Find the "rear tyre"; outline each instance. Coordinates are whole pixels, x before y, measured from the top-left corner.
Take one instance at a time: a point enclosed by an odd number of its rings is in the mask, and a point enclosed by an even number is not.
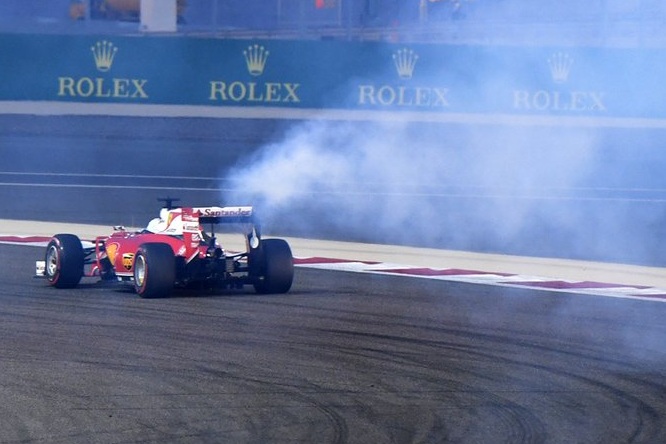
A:
[[[281,239],[268,239],[262,241],[260,248],[255,257],[257,263],[252,266],[255,266],[256,280],[254,283],[254,287],[257,293],[266,294],[276,294],[288,292],[291,287],[293,281],[294,271],[293,258],[291,250],[287,242]]]
[[[133,270],[134,274],[134,283],[135,289],[138,295],[143,298],[153,298],[168,297],[172,292],[175,284],[176,268],[175,256],[170,245],[163,243],[147,243],[141,245],[134,258]]]
[[[49,285],[58,288],[72,288],[78,285],[83,275],[84,263],[85,254],[80,240],[76,235],[70,234],[56,234],[50,241],[47,246],[45,254],[45,275]]]

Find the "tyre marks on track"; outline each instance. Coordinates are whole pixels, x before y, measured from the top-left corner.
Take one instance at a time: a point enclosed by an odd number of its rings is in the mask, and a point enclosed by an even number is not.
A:
[[[210,441],[223,436],[230,441],[277,442],[383,442],[666,442],[664,386],[664,305],[571,296],[545,298],[530,290],[470,285],[426,279],[405,279],[395,275],[343,273],[301,268],[293,292],[275,297],[247,292],[196,296],[182,295],[156,301],[90,284],[74,290],[56,290],[30,278],[28,267],[40,249],[2,245],[0,257],[8,268],[2,285],[1,346],[5,373],[2,386],[7,401],[4,434],[18,441],[89,442],[96,437],[120,436],[124,441]],[[29,396],[28,409],[21,396]]]

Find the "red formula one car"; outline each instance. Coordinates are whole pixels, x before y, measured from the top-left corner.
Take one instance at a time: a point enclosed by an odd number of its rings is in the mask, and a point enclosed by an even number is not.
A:
[[[74,234],[56,234],[47,244],[44,263],[38,265],[50,285],[57,288],[71,288],[78,285],[83,276],[98,277],[105,281],[119,281],[132,285],[141,298],[168,297],[175,288],[229,289],[252,285],[258,293],[285,293],[291,288],[294,272],[293,259],[289,244],[284,239],[262,239],[251,206],[225,207],[173,208],[168,205],[160,211],[160,217],[152,220],[145,229],[133,233],[118,226],[113,234],[84,243]],[[215,227],[237,226],[245,237],[246,251],[238,253],[228,252],[219,244],[215,235]],[[211,227],[207,232],[205,226]]]

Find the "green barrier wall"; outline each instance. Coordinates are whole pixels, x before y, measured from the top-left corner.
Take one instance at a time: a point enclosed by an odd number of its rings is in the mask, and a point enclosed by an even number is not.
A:
[[[431,112],[467,115],[486,114],[634,118],[666,118],[666,51],[595,48],[546,48],[392,44],[364,42],[250,40],[225,40],[209,38],[142,36],[41,36],[12,34],[0,36],[0,101],[24,101],[122,103],[211,106],[272,107],[311,109]]]

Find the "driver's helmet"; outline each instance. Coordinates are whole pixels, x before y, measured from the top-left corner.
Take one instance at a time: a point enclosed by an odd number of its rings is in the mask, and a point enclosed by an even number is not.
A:
[[[146,231],[159,234],[178,235],[182,235],[183,231],[182,214],[182,209],[173,209],[169,210],[164,207],[160,212],[160,217],[151,220],[147,226]]]

